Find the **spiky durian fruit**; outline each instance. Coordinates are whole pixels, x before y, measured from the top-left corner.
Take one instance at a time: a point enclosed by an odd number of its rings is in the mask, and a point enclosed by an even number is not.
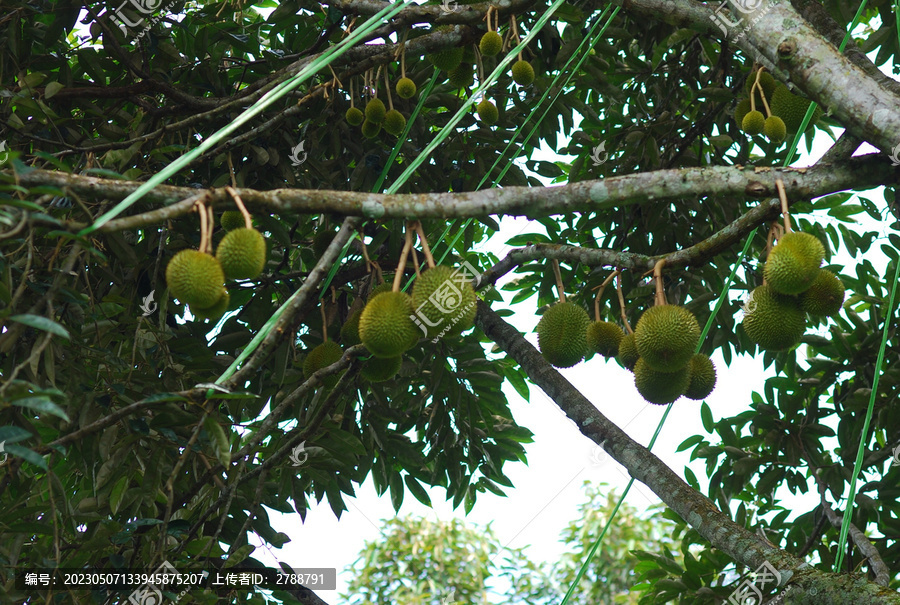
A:
[[[383,358],[373,357],[365,362],[360,371],[362,377],[371,382],[380,382],[385,381],[395,376],[399,371],[402,365],[402,356],[397,357]]]
[[[522,86],[530,85],[535,80],[535,73],[531,64],[525,60],[519,60],[512,66],[511,71],[513,80],[518,84]]]
[[[588,327],[586,336],[588,347],[595,352],[607,358],[611,358],[618,354],[620,344],[625,335],[622,329],[617,325],[611,322],[601,321],[596,321],[591,323]]]
[[[449,72],[448,77],[451,86],[456,89],[463,88],[470,86],[474,83],[474,68],[472,64],[463,62],[453,70]]]
[[[381,293],[386,292],[390,292],[392,289],[392,279],[388,279],[383,283],[374,287],[368,295],[367,302],[372,300],[376,296]]]
[[[223,212],[223,213],[220,219],[220,224],[225,230],[230,231],[245,226],[245,221],[241,212],[236,210],[231,210]]]
[[[361,342],[359,335],[359,320],[363,309],[358,309],[349,315],[341,328],[340,334],[341,342],[347,347],[355,345]]]
[[[476,295],[469,281],[454,269],[444,266],[437,266],[424,272],[415,280],[412,295],[412,304],[417,320],[423,323],[428,332],[428,338],[433,338],[446,330],[445,334],[457,334],[472,327],[476,311]]]
[[[639,357],[635,342],[635,338],[634,333],[629,333],[624,336],[620,343],[617,357],[619,361],[624,367],[630,371],[633,371]]]
[[[799,296],[800,306],[802,310],[814,316],[835,316],[842,307],[845,295],[845,288],[841,280],[830,271],[821,269],[810,287]]]
[[[497,107],[491,100],[483,99],[476,107],[478,115],[481,121],[489,125],[495,124],[499,118],[499,112]]]
[[[411,98],[416,95],[417,88],[415,82],[411,79],[407,77],[403,77],[396,83],[396,91],[399,97],[405,99]]]
[[[570,302],[561,302],[550,307],[542,316],[536,328],[540,351],[548,362],[557,367],[564,368],[571,367],[582,361],[588,350],[586,337],[590,319],[586,312],[582,307]]]
[[[406,119],[400,112],[395,109],[392,109],[386,113],[383,125],[385,131],[393,135],[397,136],[402,132],[406,125]]]
[[[497,55],[502,50],[502,38],[500,34],[495,31],[487,31],[482,37],[479,43],[479,48],[482,54],[483,55],[489,57]]]
[[[795,295],[801,293],[810,287],[820,271],[825,252],[823,244],[813,235],[801,232],[791,232],[785,234],[770,252],[764,268],[764,277],[769,286],[781,294]]]
[[[673,372],[686,366],[694,353],[699,342],[700,328],[695,316],[684,307],[672,305],[662,305],[653,307],[644,312],[639,320],[635,329],[635,344],[640,357],[644,359],[649,367],[659,372]]]
[[[225,277],[229,279],[253,279],[261,273],[266,261],[266,247],[265,240],[261,233],[254,229],[245,227],[229,231],[218,245],[216,252],[216,256],[222,267]]]
[[[373,355],[383,358],[396,357],[413,347],[423,334],[412,321],[413,309],[410,296],[403,292],[391,292],[379,293],[369,301],[361,314],[359,324],[359,335],[362,342]]]
[[[650,367],[643,357],[638,359],[634,368],[635,385],[638,391],[644,399],[653,404],[662,405],[672,403],[685,393],[690,383],[689,370],[687,366],[673,372],[660,372]]]
[[[197,321],[203,321],[205,320],[216,321],[221,318],[227,310],[230,303],[230,295],[227,289],[223,287],[221,293],[219,300],[211,307],[204,309],[198,308],[192,305],[190,307],[191,312]]]
[[[765,121],[763,131],[766,137],[773,142],[781,142],[786,136],[786,127],[782,119],[775,115],[770,115]]]
[[[317,346],[310,351],[304,361],[303,368],[304,377],[308,380],[315,372],[336,362],[341,359],[343,352],[339,344],[333,341],[328,341]],[[330,375],[323,379],[323,384],[329,388],[333,388],[337,383],[343,371]]]
[[[806,328],[806,318],[796,297],[780,294],[767,285],[763,285],[754,289],[745,307],[746,312],[742,325],[747,336],[763,350],[778,351],[789,349],[799,342]]]
[[[335,236],[335,232],[327,228],[324,225],[318,228],[313,238],[312,247],[314,253],[317,258],[321,257],[327,249]]]
[[[186,249],[179,252],[171,259],[166,268],[166,281],[169,289],[173,296],[181,301],[199,309],[209,308],[215,305],[221,297],[225,279],[222,268],[218,260],[211,255],[190,249]]]
[[[347,110],[345,114],[345,118],[348,123],[353,126],[358,126],[362,124],[365,118],[364,113],[359,109],[355,107],[352,107]]]
[[[734,112],[734,116],[736,123],[741,130],[743,130],[743,120],[747,113],[751,110],[751,106],[750,99],[748,98],[740,101],[737,105]]]
[[[377,98],[372,98],[367,104],[365,110],[365,119],[369,122],[377,124],[380,124],[384,121],[386,113],[386,108],[383,102]]]
[[[688,366],[690,377],[689,385],[684,394],[685,397],[695,400],[701,400],[707,398],[714,388],[716,383],[716,373],[714,365],[708,356],[698,353],[693,356],[690,361]]]
[[[742,120],[742,129],[746,134],[754,135],[762,133],[765,125],[765,117],[760,111],[755,110],[747,113]]]
[[[450,72],[459,66],[463,59],[464,49],[461,47],[454,47],[449,49],[445,49],[434,53],[427,54],[426,57],[434,66],[443,71]]]
[[[365,120],[362,125],[361,129],[363,136],[370,139],[377,136],[381,130],[381,124]]]
[[[770,107],[773,114],[779,116],[784,122],[788,133],[796,133],[800,126],[810,105],[811,101],[793,93],[783,84],[778,84],[772,96]],[[813,126],[823,114],[821,108],[817,106],[809,123],[807,129]]]

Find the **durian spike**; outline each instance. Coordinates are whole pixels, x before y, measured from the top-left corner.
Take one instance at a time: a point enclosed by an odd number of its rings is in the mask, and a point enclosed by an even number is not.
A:
[[[203,202],[197,201],[194,206],[200,217],[200,227],[201,237],[199,247],[200,253],[205,252],[207,244],[207,216]]]
[[[633,330],[631,327],[626,315],[624,298],[622,290],[622,278],[621,271],[617,268],[616,290],[620,306],[620,313],[624,326],[629,334],[633,334]]]
[[[663,286],[662,272],[662,268],[665,264],[665,259],[660,259],[656,264],[653,270],[654,279],[656,280],[656,305],[658,306],[667,304],[667,302]]]
[[[415,224],[416,231],[422,244],[423,251],[429,268],[433,268],[436,266],[426,237],[420,221],[416,221]]]
[[[392,285],[392,292],[400,292],[400,283],[401,283],[409,252],[412,247],[412,233],[409,228],[409,224],[408,223],[405,232],[405,243],[401,253],[397,268]]]
[[[781,208],[783,217],[785,233],[789,233],[792,231],[787,197],[783,181],[780,177],[776,181],[776,185],[781,203]]]
[[[594,304],[595,321],[601,321],[600,310],[600,301],[602,298],[604,291],[607,286],[620,271],[617,269],[607,277],[602,284],[593,289],[599,291],[595,297]]]
[[[557,259],[553,259],[552,264],[553,269],[555,276],[559,299],[559,301],[565,303],[566,301],[565,291],[564,291],[560,269],[559,264]]]
[[[240,197],[235,189],[230,186],[226,187],[226,191],[234,200],[245,221],[245,227],[249,229],[252,228],[252,220],[251,216],[244,205]]]

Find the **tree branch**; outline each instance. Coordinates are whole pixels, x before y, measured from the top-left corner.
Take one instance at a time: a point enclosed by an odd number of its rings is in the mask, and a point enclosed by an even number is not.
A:
[[[457,193],[380,194],[364,192],[282,189],[263,191],[239,188],[238,193],[247,205],[263,212],[312,214],[327,213],[373,219],[408,218],[462,218],[507,215],[536,218],[576,211],[595,212],[642,203],[665,202],[677,204],[681,199],[703,196],[761,200],[777,196],[775,179],[782,178],[788,197],[807,199],[849,189],[861,190],[896,183],[900,180],[900,173],[882,154],[868,154],[836,164],[821,163],[809,168],[776,168],[745,166],[723,166],[661,170],[579,182],[557,187],[509,187]],[[90,199],[122,200],[143,183],[132,181],[121,181],[42,170],[34,170],[17,175],[20,185],[68,187],[77,194]],[[142,198],[148,204],[164,204],[168,206],[141,214],[109,221],[99,231],[119,231],[157,224],[190,213],[191,204],[180,201],[197,195],[197,189],[160,185]],[[209,200],[225,207],[232,207],[223,190],[211,190]],[[85,223],[70,222],[66,225],[74,233],[85,227]]]
[[[628,469],[632,476],[646,485],[671,508],[713,545],[741,564],[755,569],[766,561],[780,571],[781,577],[795,588],[795,603],[823,605],[900,604],[900,594],[854,576],[828,573],[806,566],[803,561],[780,549],[773,547],[760,537],[733,522],[728,516],[719,511],[711,501],[690,487],[659,458],[637,443],[608,419],[586,398],[555,370],[519,332],[479,300],[476,321],[478,327],[524,369],[534,383],[542,389],[576,424],[583,434],[602,447],[613,458]]]

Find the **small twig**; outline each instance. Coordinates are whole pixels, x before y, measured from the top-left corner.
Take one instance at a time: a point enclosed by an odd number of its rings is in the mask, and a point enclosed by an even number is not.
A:
[[[658,306],[667,304],[667,302],[663,286],[662,272],[662,268],[665,263],[665,259],[661,259],[655,264],[653,271],[654,278],[656,281],[656,305]]]
[[[558,293],[559,301],[565,303],[566,299],[565,292],[563,286],[559,263],[557,259],[552,259],[552,265],[555,276]]]
[[[390,83],[388,71],[386,68],[384,72],[384,77],[386,88],[386,92],[388,99],[389,111],[394,109],[392,98]]]
[[[615,277],[620,272],[616,268],[602,283],[602,284],[594,288],[598,292],[594,300],[594,305],[595,321],[601,321],[600,310],[600,301],[607,286]]]
[[[401,253],[397,268],[392,285],[392,291],[397,292],[400,290],[400,285],[404,272],[409,252],[412,246],[412,234],[409,228],[408,224],[405,233],[405,243]]]
[[[433,257],[426,237],[420,221],[416,221],[415,224],[416,231],[422,244],[423,251],[429,268],[434,268],[436,265]]]
[[[776,178],[776,185],[779,195],[784,223],[784,228],[786,234],[791,232],[790,214],[787,197],[782,178]]]
[[[233,198],[235,203],[245,219],[245,227],[249,229],[252,228],[252,219],[250,213],[248,212],[241,199],[234,188],[230,187],[226,187],[226,192]]]
[[[628,321],[625,309],[624,295],[622,289],[622,276],[621,272],[618,268],[617,270],[616,289],[620,307],[621,318],[626,329],[629,334],[633,334],[633,331]]]
[[[207,239],[208,235],[207,222],[207,215],[205,211],[205,206],[202,202],[198,201],[195,206],[196,210],[199,214],[200,218],[200,227],[201,235],[199,249],[200,253],[205,253],[208,243]]]
[[[324,302],[319,305],[321,316],[322,322],[322,326],[323,342],[328,342],[327,321]]]

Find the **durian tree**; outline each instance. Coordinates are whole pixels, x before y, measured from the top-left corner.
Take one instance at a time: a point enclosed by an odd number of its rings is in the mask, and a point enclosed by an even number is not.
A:
[[[652,557],[642,563],[641,601],[720,604],[767,565],[778,572],[786,603],[900,603],[900,464],[891,464],[900,438],[896,205],[900,134],[900,47],[896,2],[729,0],[721,7],[689,0],[631,0],[621,3],[510,0],[499,3],[390,4],[374,1],[89,4],[12,0],[0,21],[0,443],[0,589],[8,601],[45,601],[47,594],[16,592],[10,568],[152,568],[166,560],[180,570],[255,564],[251,534],[276,549],[290,538],[272,529],[264,507],[304,517],[311,502],[327,501],[340,516],[345,496],[368,477],[399,511],[406,495],[430,502],[423,485],[444,487],[452,504],[472,510],[480,493],[511,487],[504,468],[523,461],[532,432],[514,421],[502,384],[528,398],[531,386],[542,389],[586,435],[657,495],[678,522],[683,565]],[[607,420],[597,393],[580,393],[550,363],[578,362],[582,352],[601,374],[618,363],[635,371],[636,391],[694,416],[704,431],[681,444],[708,465],[707,491]],[[718,419],[700,400],[736,355],[759,355],[775,375],[747,389],[744,413]],[[548,312],[565,303],[585,312],[560,323],[584,351],[540,351],[505,319],[527,301]],[[440,267],[473,269],[453,300],[441,286],[418,298],[476,302],[432,339],[413,319],[450,323],[447,312],[417,314],[415,277]],[[500,220],[510,215],[532,222],[501,258],[474,249],[500,236]],[[641,328],[643,313],[667,305],[702,329],[696,340],[674,324]],[[189,591],[180,602],[263,601],[260,593]],[[796,165],[796,149],[816,136],[829,150],[809,167]],[[592,326],[602,321],[623,329],[618,355]],[[785,496],[810,492],[821,496],[808,510],[786,509]],[[275,591],[284,602],[324,603],[312,590]],[[288,459],[302,443],[312,451],[299,475]],[[676,389],[659,394],[660,374],[682,373]],[[790,243],[794,232],[815,238],[823,253]],[[79,593],[78,602],[103,602],[104,595]],[[703,357],[721,356],[726,366],[710,369]],[[563,159],[539,159],[545,144]]]

